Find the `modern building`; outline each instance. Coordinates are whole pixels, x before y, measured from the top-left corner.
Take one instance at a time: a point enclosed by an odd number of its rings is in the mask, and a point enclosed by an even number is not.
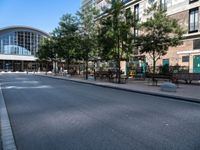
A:
[[[95,6],[95,0],[81,0],[81,10],[87,9],[87,8],[91,6]]]
[[[1,28],[0,31],[0,71],[19,71],[32,70],[36,69],[36,63],[37,57],[36,59],[36,54],[38,51],[39,45],[43,38],[48,38],[49,36],[48,34],[38,29],[30,27],[22,26],[10,26],[12,27]]]
[[[161,57],[157,62],[157,66],[162,66],[166,65],[173,66],[178,65],[186,68],[189,72],[194,73],[200,73],[200,18],[199,20],[200,15],[199,11],[200,7],[200,0],[122,0],[124,1],[125,9],[131,9],[138,16],[141,21],[143,21],[147,18],[144,15],[144,10],[146,9],[156,2],[162,5],[167,11],[168,16],[177,19],[180,24],[187,33],[184,36],[183,44],[177,47],[171,47],[166,55]],[[105,9],[109,7],[108,0],[96,0],[95,4],[102,14]],[[150,58],[149,60],[147,55],[146,54],[146,60],[149,65],[152,66],[152,63]],[[134,30],[134,34],[140,34],[140,31]],[[141,54],[137,53],[136,56]]]

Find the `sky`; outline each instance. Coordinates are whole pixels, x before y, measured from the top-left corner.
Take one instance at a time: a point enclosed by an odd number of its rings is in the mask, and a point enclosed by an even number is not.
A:
[[[16,25],[29,26],[42,30],[48,33],[52,32],[52,30],[58,26],[58,23],[63,14],[70,13],[74,14],[79,10],[80,6],[81,0],[0,0],[0,28]]]

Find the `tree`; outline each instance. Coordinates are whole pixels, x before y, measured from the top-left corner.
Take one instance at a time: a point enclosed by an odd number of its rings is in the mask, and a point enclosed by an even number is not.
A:
[[[48,61],[49,62],[53,63],[53,62],[57,61],[57,50],[56,46],[57,48],[57,43],[51,38],[48,39],[46,38],[40,43],[38,53],[37,51],[37,56],[40,61],[44,61],[47,62],[47,65],[46,70],[48,66]]]
[[[66,14],[64,15],[63,15],[59,23],[59,27],[58,27],[54,30],[53,34],[52,34],[55,39],[57,39],[57,40],[59,44],[59,49],[58,56],[63,59],[66,60],[67,64],[67,69],[69,72],[69,66],[72,60],[78,58],[76,57],[78,52],[77,51],[77,38],[78,38],[77,34],[79,22],[77,17],[70,14]]]
[[[80,46],[82,57],[85,62],[85,74],[86,74],[85,78],[88,79],[88,64],[89,58],[93,57],[96,55],[97,49],[97,27],[94,19],[96,18],[94,17],[98,15],[98,11],[92,6],[88,6],[88,7],[80,12],[77,13],[80,19],[79,34]]]
[[[147,16],[148,17],[146,21],[141,23],[140,25],[140,29],[142,33],[137,39],[137,46],[139,46],[141,54],[142,53],[148,53],[152,59],[153,63],[153,73],[155,74],[156,63],[159,58],[167,53],[169,47],[173,47],[182,44],[182,42],[184,31],[178,23],[178,21],[168,16],[167,15],[166,11],[156,4],[150,8],[146,10],[145,16]]]
[[[136,20],[134,19],[134,15],[131,11],[130,9],[125,10],[124,5],[124,4],[121,0],[117,0],[113,2],[112,3],[111,7],[107,12],[107,16],[100,19],[100,29],[98,38],[99,44],[100,48],[101,46],[101,51],[100,55],[105,59],[110,59],[115,61],[116,62],[117,70],[118,83],[120,83],[121,75],[121,69],[120,62],[123,60],[128,60],[130,55],[133,51],[134,45],[134,37],[132,31],[132,30],[136,25]]]

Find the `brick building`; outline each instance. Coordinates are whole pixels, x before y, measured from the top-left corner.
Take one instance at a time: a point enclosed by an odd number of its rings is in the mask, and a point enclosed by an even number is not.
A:
[[[186,30],[186,34],[184,34],[184,37],[183,44],[177,47],[173,47],[169,48],[168,53],[160,58],[157,63],[157,66],[161,66],[165,64],[167,64],[170,66],[174,66],[178,64],[178,65],[183,66],[189,70],[189,72],[200,73],[200,33],[199,26],[200,28],[199,14],[200,0],[123,0],[127,10],[129,8],[136,14],[137,14],[141,21],[143,21],[146,19],[144,15],[144,10],[151,6],[153,3],[157,2],[163,5],[163,7],[167,9],[167,14],[171,17],[177,19],[181,26]],[[107,9],[109,9],[110,5],[108,1],[112,2],[112,0],[95,0],[94,4],[98,10],[99,9],[101,14]],[[147,62],[151,67],[152,63],[150,59],[148,59],[148,55],[146,55],[146,60]],[[135,30],[133,34],[140,34],[140,31]],[[136,56],[142,55],[138,53]]]
[[[173,18],[177,19],[182,27],[186,30],[186,34],[184,36],[183,45],[176,47],[169,48],[167,55],[163,56],[161,60],[159,60],[158,65],[162,65],[165,62],[169,62],[169,65],[173,65],[172,66],[177,64],[181,66],[185,66],[189,68],[189,72],[200,73],[200,36],[199,23],[200,25],[199,18],[199,13],[200,1],[198,0],[172,0],[170,4],[168,5],[167,10],[168,15]]]

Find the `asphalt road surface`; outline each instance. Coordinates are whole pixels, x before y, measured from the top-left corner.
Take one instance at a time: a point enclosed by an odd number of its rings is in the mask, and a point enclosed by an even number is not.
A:
[[[31,75],[9,74],[1,74],[0,77],[3,93],[8,110],[12,127],[18,150],[200,150],[200,104],[193,103],[147,95],[129,92],[79,83]]]

